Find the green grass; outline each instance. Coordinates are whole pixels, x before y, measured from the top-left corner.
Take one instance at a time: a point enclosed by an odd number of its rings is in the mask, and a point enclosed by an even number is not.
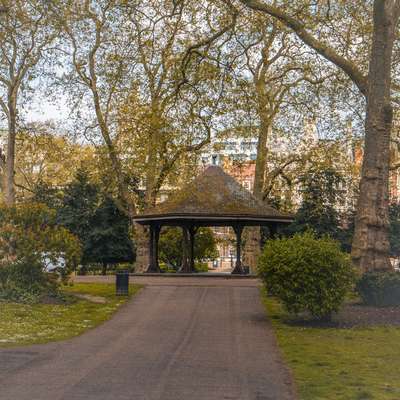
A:
[[[96,326],[110,318],[116,310],[141,288],[137,285],[130,285],[129,297],[115,297],[115,284],[89,284],[79,283],[72,286],[66,286],[63,290],[66,294],[81,293],[104,297],[107,301],[104,305],[80,299],[64,305],[37,304],[31,305],[14,303],[0,302],[0,347],[8,347],[49,342],[66,339],[79,335],[87,330]]]
[[[400,328],[384,327],[343,329],[305,327],[288,325],[284,321],[287,315],[278,301],[270,297],[266,297],[264,292],[263,296],[269,317],[271,318],[277,335],[278,342],[287,363],[292,369],[299,394],[300,400],[400,400]]]

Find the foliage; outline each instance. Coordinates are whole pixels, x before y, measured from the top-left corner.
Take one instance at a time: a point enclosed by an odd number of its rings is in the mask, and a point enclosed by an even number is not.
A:
[[[38,67],[47,57],[45,56],[57,35],[49,16],[48,8],[42,1],[34,0],[27,2],[23,0],[14,0],[10,2],[6,0],[2,0],[0,5],[6,8],[5,13],[0,13],[0,50],[2,55],[0,63],[0,121],[7,120],[7,157],[3,157],[0,150],[0,169],[3,169],[3,187],[5,194],[5,200],[8,205],[13,205],[15,201],[15,155],[17,128],[20,123],[19,115],[25,100],[30,98],[29,93],[35,85],[32,85],[32,81],[45,74]]]
[[[55,212],[44,205],[35,203],[24,203],[12,207],[0,206],[0,264],[8,265],[21,262],[23,263],[44,264],[44,254],[48,260],[54,264],[58,263],[59,258],[65,259],[67,269],[79,262],[81,254],[80,244],[77,238],[66,229],[57,225]]]
[[[55,210],[61,207],[62,198],[62,194],[60,190],[53,186],[40,180],[33,188],[33,195],[31,199],[32,202],[43,204],[50,208],[50,209]]]
[[[61,206],[57,211],[57,219],[60,224],[64,226],[77,236],[83,242],[90,232],[90,221],[93,217],[100,202],[100,190],[98,186],[90,182],[90,178],[88,172],[82,169],[79,169],[73,181],[64,187],[64,193]]]
[[[33,201],[43,203],[47,205],[51,208],[56,208],[47,202],[47,200],[59,200],[60,189],[67,183],[71,181],[79,168],[83,165],[90,166],[93,170],[96,165],[94,158],[95,147],[77,143],[75,143],[66,136],[61,136],[59,130],[49,123],[40,124],[34,123],[28,125],[24,131],[18,132],[17,136],[16,163],[17,167],[15,177],[17,196],[17,200]],[[48,193],[54,192],[50,199]]]
[[[134,248],[129,233],[129,218],[119,210],[114,201],[102,193],[100,187],[90,181],[90,177],[87,171],[80,169],[77,173],[75,180],[65,187],[61,206],[57,211],[57,220],[77,236],[81,241],[83,250],[82,261],[83,265],[99,263],[103,265],[103,273],[107,264],[134,260]]]
[[[366,399],[393,400],[397,398],[400,387],[398,376],[398,371],[400,367],[400,328],[384,326],[380,327],[351,328],[333,328],[298,325],[286,323],[288,316],[280,303],[275,298],[267,297],[264,291],[263,298],[268,315],[271,320],[285,361],[292,371],[298,391],[299,400],[335,400]]]
[[[41,296],[58,296],[58,282],[56,278],[50,274],[44,273],[42,264],[35,262],[22,261],[0,267],[0,300],[4,300],[25,303],[33,303],[38,301]]]
[[[353,208],[343,212],[341,218],[341,222],[342,226],[340,231],[338,240],[340,241],[341,245],[343,251],[350,253],[353,239],[355,226],[356,210]]]
[[[129,297],[115,296],[115,284],[86,284],[76,283],[72,286],[67,286],[62,288],[66,301],[60,304],[21,304],[0,302],[0,347],[16,346],[49,342],[67,339],[81,334],[89,329],[93,328],[110,318],[115,311],[140,289],[140,285],[129,285]],[[79,295],[83,294],[102,297],[107,301],[103,304],[81,299],[75,299],[75,294]]]
[[[332,313],[338,311],[344,300],[346,294],[351,287],[354,279],[354,273],[348,256],[340,250],[338,243],[327,237],[318,239],[314,233],[308,232],[302,234],[296,234],[291,238],[286,238],[268,241],[259,260],[258,273],[270,293],[278,297],[283,303],[289,312],[298,313],[305,311],[309,311],[313,317],[320,319],[329,319]]]
[[[375,306],[396,306],[400,305],[400,272],[391,271],[389,272],[368,272],[364,274],[357,283],[356,288],[360,296],[365,304]]]
[[[302,196],[302,202],[300,207],[296,214],[294,223],[288,229],[290,233],[304,232],[311,228],[319,237],[327,234],[337,240],[340,236],[340,224],[337,207],[343,199],[340,189],[343,179],[337,171],[331,168],[325,169],[313,169],[302,175],[300,179]]]
[[[134,251],[132,242],[129,236],[129,220],[126,215],[120,212],[112,199],[106,198],[99,206],[92,217],[89,221],[90,229],[84,243],[83,256],[82,262],[85,264],[92,262],[102,263],[103,265],[134,261]]]
[[[159,257],[162,262],[173,265],[176,270],[182,263],[182,256],[183,238],[182,229],[178,228],[168,228],[164,230],[160,236],[159,247]],[[204,259],[215,259],[218,255],[215,238],[211,229],[209,228],[200,228],[195,236],[194,247],[194,257],[195,261],[200,261]]]
[[[389,204],[389,230],[390,252],[390,256],[394,258],[400,258],[400,203],[393,201]],[[340,239],[342,247],[345,251],[350,252],[351,248],[351,243],[354,235],[355,215],[356,213],[354,209],[346,213],[343,219],[345,229],[342,230]]]
[[[390,255],[393,257],[400,257],[400,202],[392,202],[389,206],[389,222],[390,224],[389,229],[390,251]]]
[[[205,262],[198,262],[196,263],[195,264],[195,271],[198,272],[208,272],[208,264]]]
[[[68,271],[79,261],[81,253],[80,243],[77,238],[64,228],[56,225],[55,212],[43,205],[34,203],[30,204],[22,204],[12,207],[1,206],[0,211],[0,298],[8,300],[28,302],[37,301],[43,295],[56,295],[58,285],[57,276],[46,272],[47,264],[59,265],[61,258],[65,264],[59,271],[63,277],[67,276]]]

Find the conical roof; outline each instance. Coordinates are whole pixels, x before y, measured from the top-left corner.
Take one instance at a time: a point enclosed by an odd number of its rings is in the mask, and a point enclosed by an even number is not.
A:
[[[259,200],[251,193],[239,184],[234,178],[223,171],[220,167],[214,166],[210,166],[205,171],[192,181],[186,185],[180,190],[174,193],[164,202],[147,211],[143,214],[137,216],[133,219],[143,223],[147,220],[164,219],[172,218],[179,219],[198,219],[202,220],[207,219],[215,220],[221,219],[225,220],[230,218],[234,220],[252,220],[285,222],[289,222],[293,219],[291,215],[284,214],[267,204]]]

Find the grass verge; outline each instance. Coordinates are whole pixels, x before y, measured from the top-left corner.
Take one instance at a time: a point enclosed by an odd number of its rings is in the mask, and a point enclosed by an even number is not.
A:
[[[130,285],[129,297],[115,297],[115,284],[92,283],[88,284],[82,283],[77,283],[72,286],[66,286],[63,290],[72,301],[65,304],[25,304],[0,302],[0,347],[9,347],[22,345],[35,344],[67,339],[81,334],[87,330],[96,326],[110,318],[115,311],[140,289],[140,285]],[[72,297],[73,293],[85,294],[102,297],[106,300],[104,304],[94,302],[83,299],[76,299]]]
[[[278,342],[287,363],[292,370],[301,400],[400,400],[400,328],[391,327],[355,328],[350,329],[305,327],[292,325],[285,322],[287,315],[280,303],[275,299],[266,296],[264,291],[263,298],[268,314],[272,321],[277,336]]]

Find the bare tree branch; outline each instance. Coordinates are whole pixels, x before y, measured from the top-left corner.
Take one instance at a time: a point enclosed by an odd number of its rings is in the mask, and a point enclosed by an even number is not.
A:
[[[307,31],[305,25],[279,8],[265,3],[258,0],[240,0],[242,4],[256,11],[262,12],[280,20],[283,24],[292,29],[301,40],[326,59],[342,69],[357,86],[361,92],[365,95],[367,94],[367,81],[368,79],[356,65],[339,54],[330,46],[326,43],[317,39]]]

